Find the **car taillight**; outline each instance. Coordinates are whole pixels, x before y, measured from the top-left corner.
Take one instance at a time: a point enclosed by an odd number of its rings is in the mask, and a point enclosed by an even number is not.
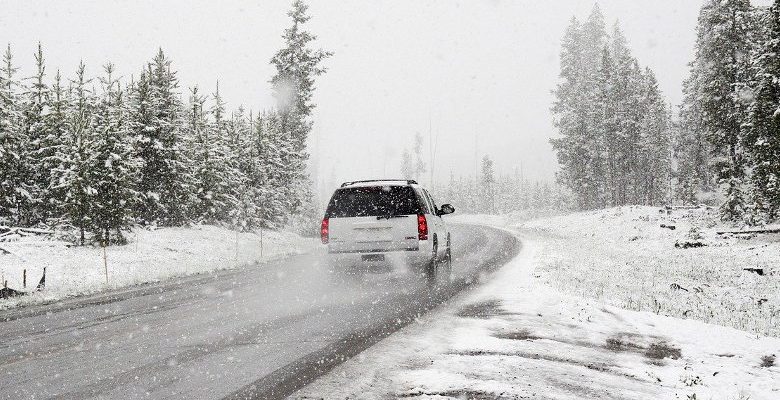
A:
[[[418,214],[417,218],[418,234],[418,239],[421,240],[428,240],[428,227],[425,215],[421,214]]]
[[[329,241],[329,220],[327,217],[322,220],[321,227],[321,240],[323,244],[327,244]]]

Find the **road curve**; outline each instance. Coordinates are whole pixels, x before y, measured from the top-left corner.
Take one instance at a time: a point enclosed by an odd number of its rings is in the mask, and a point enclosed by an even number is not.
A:
[[[66,301],[60,304],[0,312],[0,398],[196,398],[273,399],[286,397],[345,360],[406,325],[420,315],[477,281],[479,274],[501,266],[518,252],[521,245],[512,234],[488,227],[453,225],[453,280],[434,289],[426,287],[421,278],[407,274],[370,275],[359,281],[334,281],[320,262],[321,251],[276,262]]]

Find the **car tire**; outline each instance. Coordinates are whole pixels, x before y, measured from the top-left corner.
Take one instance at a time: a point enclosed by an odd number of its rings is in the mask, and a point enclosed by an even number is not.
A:
[[[443,279],[447,282],[449,282],[451,278],[452,266],[452,261],[451,242],[449,234],[447,240],[447,245],[444,257],[441,262],[442,268],[441,274]]]
[[[424,272],[426,283],[430,286],[435,285],[437,276],[437,269],[438,259],[437,255],[438,251],[438,241],[434,235],[433,244],[433,251],[430,259],[424,266]]]

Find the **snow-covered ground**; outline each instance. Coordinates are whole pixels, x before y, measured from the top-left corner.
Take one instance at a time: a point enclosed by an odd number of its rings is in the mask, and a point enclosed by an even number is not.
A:
[[[261,262],[309,250],[317,244],[317,240],[304,238],[293,233],[281,231],[264,231],[262,237],[257,233],[240,233],[216,226],[202,225],[186,228],[134,229],[127,237],[131,243],[121,246],[110,246],[105,249],[105,264],[103,248],[90,246],[75,247],[66,242],[42,240],[36,237],[20,238],[14,241],[0,243],[0,282],[7,281],[9,288],[25,291],[34,291],[46,266],[46,281],[45,290],[10,299],[0,300],[0,309],[21,305],[55,301],[70,296],[93,293],[109,289],[162,280],[171,277],[189,275]],[[26,289],[23,280],[24,269],[27,273]]]
[[[780,336],[780,235],[720,235],[716,232],[733,229],[718,222],[716,211],[706,209],[674,210],[669,214],[659,212],[657,207],[622,207],[529,221],[518,226],[523,233],[535,239],[542,247],[536,273],[542,281],[566,293],[595,299],[618,307],[704,321],[752,332],[758,335]],[[763,276],[748,269],[762,269]]]
[[[736,293],[750,289],[741,296],[748,298],[772,286],[755,279],[777,280],[777,275],[760,276],[736,269],[749,262],[769,264],[778,247],[771,238],[717,239],[712,216],[705,211],[673,211],[672,216],[660,215],[656,208],[632,207],[544,219],[516,226],[524,242],[520,256],[496,273],[485,285],[462,295],[322,377],[293,397],[301,399],[358,398],[362,399],[411,398],[657,399],[780,399],[780,368],[775,363],[775,356],[780,354],[780,339],[705,322],[660,315],[699,301],[727,301],[721,297],[732,294],[732,302],[752,311],[744,316],[738,310],[718,311],[725,303],[700,304],[700,310],[711,309],[710,320],[726,325],[744,325],[775,332],[777,322],[761,321],[761,313]],[[687,240],[691,227],[703,225],[705,248],[675,249],[675,241]],[[512,226],[511,217],[495,218],[463,217],[455,220]],[[659,305],[647,304],[640,307],[635,302],[655,296]],[[660,223],[675,224],[675,231],[660,227]],[[673,282],[689,291],[671,288]],[[729,323],[727,314],[741,322]],[[686,316],[704,319],[689,311]],[[644,272],[627,273],[628,268]]]

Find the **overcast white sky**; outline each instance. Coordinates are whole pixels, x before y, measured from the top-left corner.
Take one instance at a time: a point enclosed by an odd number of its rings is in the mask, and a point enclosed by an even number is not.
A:
[[[399,176],[400,152],[410,146],[415,132],[423,133],[427,142],[429,119],[438,138],[436,169],[442,180],[452,171],[457,175],[473,174],[476,154],[493,156],[498,170],[507,174],[522,163],[526,176],[536,179],[553,179],[557,166],[548,141],[554,133],[549,112],[552,99],[550,91],[557,83],[560,40],[572,15],[585,19],[593,6],[594,0],[542,1],[537,0],[433,1],[403,0],[316,0],[310,2],[310,30],[319,36],[318,45],[336,53],[327,63],[330,72],[320,78],[315,99],[318,104],[311,149],[322,178],[348,179]],[[30,75],[36,42],[42,41],[50,71],[59,68],[69,76],[82,58],[94,74],[106,60],[114,62],[125,76],[135,73],[161,46],[172,59],[184,88],[195,84],[212,91],[217,78],[224,97],[232,107],[242,104],[255,110],[272,106],[268,81],[273,73],[268,61],[281,44],[280,35],[289,22],[286,13],[291,0],[233,1],[4,1],[0,21],[0,42],[9,41],[26,75]],[[692,55],[696,21],[701,0],[602,0],[598,1],[610,27],[618,18],[640,62],[656,71],[664,94],[676,105],[681,99],[680,87]]]

